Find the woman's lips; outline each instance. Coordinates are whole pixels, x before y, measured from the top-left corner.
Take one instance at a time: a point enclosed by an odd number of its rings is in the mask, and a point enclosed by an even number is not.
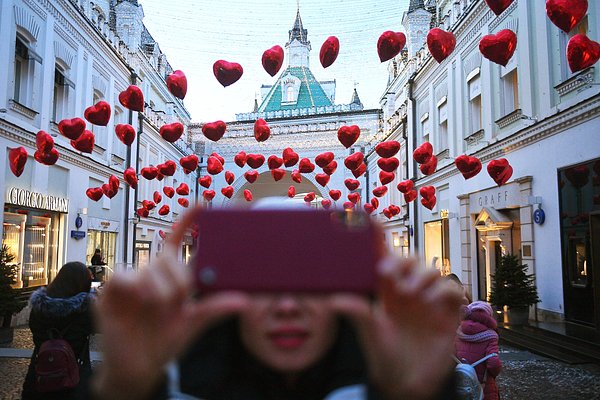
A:
[[[282,349],[289,350],[296,349],[302,346],[307,340],[309,335],[307,331],[303,329],[297,328],[286,328],[280,328],[269,332],[268,337],[275,347]]]

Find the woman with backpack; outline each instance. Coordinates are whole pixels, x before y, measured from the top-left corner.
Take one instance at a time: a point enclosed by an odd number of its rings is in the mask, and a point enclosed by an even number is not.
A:
[[[465,317],[457,331],[457,336],[455,341],[456,357],[462,362],[468,364],[473,364],[489,355],[498,354],[498,342],[497,325],[496,321],[493,317],[493,311],[491,307],[488,303],[481,301],[475,301],[467,306]],[[479,381],[483,385],[484,393],[484,400],[499,400],[499,393],[496,384],[496,378],[501,371],[502,365],[499,357],[495,355],[475,366],[475,370]]]
[[[84,399],[90,397],[88,390],[91,371],[89,344],[89,337],[93,332],[93,323],[90,292],[92,279],[91,274],[86,265],[80,262],[71,262],[64,265],[59,271],[56,277],[48,287],[35,290],[30,299],[31,312],[29,319],[29,325],[33,336],[34,350],[27,374],[23,386],[22,399]]]

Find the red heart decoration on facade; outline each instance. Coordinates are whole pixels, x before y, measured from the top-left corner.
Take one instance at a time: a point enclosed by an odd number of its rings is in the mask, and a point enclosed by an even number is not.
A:
[[[304,197],[304,201],[308,203],[309,203],[315,200],[316,196],[314,192],[308,192]]]
[[[435,196],[435,194],[436,190],[434,186],[425,186],[421,188],[419,192],[420,192],[421,197],[426,198],[424,199],[429,199]]]
[[[249,166],[254,169],[258,169],[259,168],[263,165],[265,161],[265,157],[261,154],[248,154],[247,157],[246,161],[248,165]]]
[[[142,168],[140,172],[143,177],[148,180],[152,180],[156,178],[158,174],[158,170],[159,169],[154,166],[150,166]]]
[[[397,158],[393,157],[394,158],[380,158],[378,161],[378,165],[380,169],[386,172],[393,172],[397,169],[399,165],[399,161]]]
[[[379,173],[379,179],[382,185],[386,185],[391,182],[395,179],[395,173],[391,172],[381,171]]]
[[[91,131],[85,130],[77,140],[71,140],[70,145],[77,150],[82,152],[91,154],[93,151],[95,140],[95,136]]]
[[[184,170],[190,171],[194,171],[198,167],[199,161],[198,157],[194,154],[184,157],[180,158],[180,164]]]
[[[111,199],[118,193],[118,191],[113,189],[110,184],[103,184],[102,187],[103,194],[108,198]]]
[[[453,51],[456,45],[456,39],[453,33],[444,31],[439,28],[434,28],[429,31],[427,38],[427,44],[430,52],[436,61],[439,63],[443,62]]]
[[[87,197],[94,201],[98,201],[102,198],[104,194],[102,188],[98,187],[94,188],[87,188],[86,193]]]
[[[105,101],[100,101],[92,106],[87,108],[84,112],[84,118],[92,124],[99,126],[107,126],[111,116],[111,109],[110,104]]]
[[[307,158],[302,158],[300,161],[299,165],[299,169],[300,173],[311,173],[315,170],[315,165]]]
[[[170,207],[168,205],[164,205],[159,209],[158,213],[159,215],[164,216],[168,215],[170,212]]]
[[[571,38],[567,46],[567,58],[570,68],[573,73],[583,70],[595,64],[600,58],[600,43],[590,40],[585,34],[577,34]]]
[[[358,189],[360,185],[360,183],[358,180],[349,178],[344,181],[345,186],[351,191]]]
[[[169,186],[165,186],[163,189],[163,193],[169,198],[173,198],[175,192],[174,188]]]
[[[513,172],[513,168],[505,158],[502,158],[497,160],[493,160],[488,164],[487,169],[489,176],[495,181],[498,186],[504,185],[512,176]]]
[[[381,186],[374,188],[372,192],[375,197],[382,197],[387,193],[388,189],[386,186]]]
[[[234,182],[235,178],[235,174],[230,171],[226,171],[225,174],[225,181],[226,181],[228,185],[230,185]]]
[[[133,111],[142,112],[144,111],[144,96],[142,90],[138,87],[134,85],[130,85],[127,89],[119,94],[119,102],[126,108]]]
[[[485,0],[491,10],[498,16],[506,9],[510,6],[514,0]]]
[[[208,202],[212,201],[216,194],[217,193],[213,190],[204,190],[202,196],[203,194],[203,198]]]
[[[36,135],[36,146],[39,151],[43,153],[47,153],[51,151],[54,147],[54,140],[51,135],[50,135],[46,132],[42,130],[40,130]]]
[[[217,175],[222,172],[224,168],[222,163],[221,162],[218,158],[214,156],[210,156],[207,161],[207,172],[212,175]]]
[[[412,190],[404,194],[404,198],[406,203],[409,203],[415,200],[418,196],[418,194],[416,190]]]
[[[393,204],[391,204],[388,208],[393,216],[395,216],[399,214],[401,210],[400,207],[397,206]]]
[[[351,126],[342,126],[338,131],[338,139],[343,146],[347,148],[351,147],[358,139],[360,135],[360,129],[356,124]]]
[[[294,186],[289,186],[287,193],[288,197],[290,198],[294,198],[296,194],[296,190]]]
[[[234,157],[234,162],[238,167],[243,168],[245,165],[247,160],[247,156],[245,152],[243,151],[239,151]]]
[[[244,173],[244,176],[247,181],[252,184],[253,183],[257,180],[258,176],[258,172],[255,170],[251,170]]]
[[[433,155],[433,148],[430,142],[425,142],[413,151],[413,158],[417,163],[421,164],[425,164],[430,161],[430,160]]]
[[[320,173],[315,176],[315,179],[321,186],[325,187],[328,183],[330,179],[330,177],[329,175],[324,173]]]
[[[363,205],[363,207],[365,211],[368,215],[372,214],[375,210],[375,208],[369,203],[367,203]]]
[[[153,194],[153,201],[156,203],[154,204],[158,204],[162,202],[162,196],[159,191],[155,191]]]
[[[435,172],[437,168],[438,160],[436,156],[432,156],[430,160],[425,164],[420,165],[420,170],[423,174],[427,176],[431,175]]]
[[[402,193],[405,194],[413,190],[414,188],[414,182],[411,180],[406,180],[401,182],[397,185],[397,189]]]
[[[113,175],[112,174],[109,178],[109,184],[113,190],[118,190],[118,189],[120,186],[120,181],[117,176]]]
[[[53,165],[58,161],[59,155],[58,151],[54,148],[52,148],[47,152],[43,152],[39,150],[37,150],[34,154],[34,159],[38,162],[45,165],[49,166]]]
[[[337,190],[330,190],[329,193],[330,198],[335,201],[339,200],[342,194],[341,191]]]
[[[270,155],[267,161],[268,168],[271,170],[279,168],[283,165],[283,159],[278,157],[274,155]]]
[[[465,179],[469,179],[477,175],[482,169],[482,165],[479,159],[475,157],[465,155],[461,155],[455,159],[455,164],[458,170],[461,172]]]
[[[262,63],[263,67],[267,73],[271,76],[275,76],[279,71],[282,65],[284,58],[284,51],[282,47],[278,45],[276,45],[265,51],[262,56]]]
[[[65,119],[59,122],[58,127],[59,132],[64,136],[71,140],[76,140],[82,135],[86,128],[86,124],[84,120],[80,118],[74,118],[72,119]]]
[[[374,197],[373,197],[370,202],[370,203],[373,207],[375,210],[379,207],[380,203],[378,198]]]
[[[583,19],[587,12],[588,8],[588,0],[546,0],[546,12],[550,20],[558,27],[565,32],[568,33]]]
[[[173,176],[175,173],[177,168],[177,164],[172,160],[167,160],[166,162],[158,166],[157,166],[159,173],[165,176]]]
[[[137,175],[134,168],[131,167],[127,169],[123,172],[124,179],[129,185],[133,190],[137,189],[138,179]]]
[[[392,213],[389,209],[390,208],[384,208],[383,210],[383,214],[389,219],[393,218],[393,214]]]
[[[175,122],[171,124],[163,125],[160,129],[160,134],[163,139],[171,143],[175,142],[183,135],[184,131],[184,126],[179,122]]]
[[[345,158],[344,163],[346,167],[347,168],[352,171],[359,168],[360,166],[363,162],[364,158],[364,154],[361,152],[356,152]]]
[[[322,207],[327,210],[331,207],[332,203],[332,201],[328,199],[322,199],[321,202]]]
[[[224,196],[230,199],[233,195],[234,193],[234,189],[232,186],[229,186],[221,188],[221,192],[223,195]]]
[[[168,90],[176,97],[182,100],[184,99],[187,93],[187,85],[188,87],[187,79],[183,71],[177,70],[171,74],[167,77],[166,82]]]
[[[220,155],[216,152],[214,152],[209,155],[215,157],[222,163],[220,164],[225,165],[225,159]]]
[[[130,146],[134,141],[136,137],[136,132],[134,127],[128,124],[119,124],[115,126],[115,131],[116,135],[121,142],[127,146]]]
[[[435,196],[431,196],[433,197],[427,199],[423,198],[421,200],[422,205],[426,208],[430,210],[433,210],[434,206],[435,207],[437,200]]]
[[[189,186],[185,183],[181,183],[177,189],[176,188],[176,193],[181,196],[185,196],[189,195],[190,191]]]
[[[322,45],[320,50],[319,57],[321,64],[324,68],[331,66],[335,61],[339,53],[340,44],[338,38],[334,36],[331,36],[326,39]]]
[[[323,168],[323,172],[329,175],[333,175],[333,174],[337,169],[337,162],[334,160],[332,161],[324,167]]]
[[[328,165],[334,160],[335,156],[333,152],[325,152],[320,154],[315,157],[315,164],[321,168],[325,168]]]
[[[205,137],[211,140],[216,142],[222,138],[225,132],[227,127],[224,121],[219,120],[214,122],[204,124],[202,127],[202,132]]]
[[[147,218],[149,215],[149,210],[143,207],[142,207],[138,209],[137,208],[136,212],[140,217]]]
[[[486,35],[480,40],[479,49],[483,56],[493,62],[503,66],[506,66],[511,58],[512,58],[517,47],[517,36],[513,31],[506,29],[494,34]]]
[[[283,150],[282,156],[284,163],[285,167],[291,167],[297,164],[299,160],[299,156],[295,151],[294,153],[293,149],[288,147]]]
[[[245,189],[243,193],[244,195],[245,200],[249,202],[253,200],[253,196],[251,191],[247,189]]]
[[[285,176],[286,172],[285,170],[281,169],[274,169],[270,171],[272,176],[275,181],[280,181]]]
[[[267,140],[270,136],[271,132],[270,128],[265,120],[261,118],[256,121],[254,125],[254,133],[255,139],[259,142],[263,142]]]
[[[384,31],[380,36],[378,40],[377,47],[377,51],[381,62],[387,61],[393,58],[400,53],[400,52],[404,47],[406,43],[406,36],[402,32]]]
[[[363,175],[366,171],[367,167],[365,163],[363,163],[356,169],[351,171],[354,177],[357,178],[358,178]]]
[[[209,188],[212,182],[212,177],[209,175],[205,175],[207,176],[200,177],[198,180],[199,184],[204,187],[207,188]]]
[[[291,176],[292,180],[298,183],[300,183],[302,182],[302,178],[301,174],[299,170],[294,170],[291,174]]]
[[[228,62],[224,60],[217,60],[213,65],[213,71],[214,75],[219,82],[224,88],[236,82],[240,79],[243,74],[243,69],[241,65],[237,63],[233,62]]]
[[[390,158],[396,155],[400,149],[402,145],[397,141],[388,141],[379,143],[376,147],[375,150],[378,155],[383,158]]]

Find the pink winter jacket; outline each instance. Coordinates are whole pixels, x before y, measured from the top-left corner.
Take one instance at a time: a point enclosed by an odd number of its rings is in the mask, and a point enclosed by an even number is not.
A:
[[[479,311],[475,311],[463,321],[457,333],[457,337],[455,341],[455,348],[457,358],[471,364],[492,353],[497,353],[499,352],[497,335],[490,334],[496,327],[496,321],[483,312]],[[499,400],[498,389],[496,385],[496,377],[502,369],[502,365],[499,357],[492,357],[475,367],[480,382],[483,382],[484,376],[487,368],[487,376],[484,388],[484,400]]]

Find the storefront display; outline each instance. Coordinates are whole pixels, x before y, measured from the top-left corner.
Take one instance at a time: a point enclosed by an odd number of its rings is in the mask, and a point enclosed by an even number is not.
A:
[[[440,220],[429,222],[424,224],[425,245],[425,258],[427,267],[439,270],[442,275],[447,275],[451,273],[450,262],[449,233],[449,223],[447,217]]]

